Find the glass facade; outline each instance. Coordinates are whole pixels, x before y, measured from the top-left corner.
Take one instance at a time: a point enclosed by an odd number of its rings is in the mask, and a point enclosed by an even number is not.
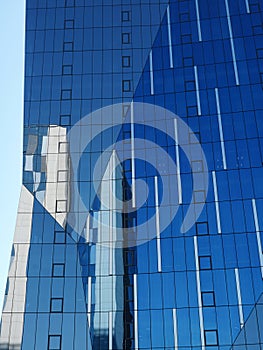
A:
[[[263,0],[27,0],[26,21],[23,181],[1,322],[0,349],[47,350],[103,350],[132,349],[259,350],[263,348],[263,185]]]

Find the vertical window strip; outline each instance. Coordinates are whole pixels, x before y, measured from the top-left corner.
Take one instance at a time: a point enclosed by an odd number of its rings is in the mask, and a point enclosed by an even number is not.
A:
[[[108,250],[109,254],[109,275],[113,275],[113,212],[111,209],[109,212],[109,246]],[[115,169],[115,160],[116,154],[114,149],[109,163],[110,171],[110,176],[112,176]],[[113,196],[114,190],[113,188],[114,184],[112,179],[110,179],[109,184],[110,188],[109,199],[109,204],[110,208],[113,208]]]
[[[199,320],[200,326],[201,340],[202,350],[205,350],[205,345],[204,328],[204,324],[202,308],[201,286],[200,279],[199,257],[198,254],[198,247],[197,236],[195,236],[194,239],[194,246],[195,256],[196,274],[197,292],[198,296],[198,300]]]
[[[111,235],[109,247],[108,250],[109,248],[109,275],[112,276],[113,274],[113,249],[112,234],[109,235]],[[112,215],[112,211],[109,212],[111,218]],[[111,227],[110,230],[112,231]]]
[[[88,211],[88,214],[86,222],[86,242],[89,243],[90,243],[90,214]]]
[[[220,140],[221,148],[223,163],[224,170],[226,170],[227,169],[226,160],[225,148],[224,139],[222,124],[221,113],[219,97],[218,88],[215,88],[216,101],[217,109],[218,120],[219,130]]]
[[[201,111],[200,96],[199,88],[198,73],[197,66],[194,66],[195,81],[196,91],[197,103],[198,109],[198,113],[199,117],[201,115]]]
[[[113,327],[112,312],[109,312],[108,316],[109,318],[108,323],[109,321],[109,333],[108,331],[109,337],[109,350],[112,350],[113,348]]]
[[[259,225],[258,218],[256,203],[255,199],[252,199],[252,204],[254,220],[256,232],[257,241],[259,256],[260,263],[261,269],[262,280],[263,278],[263,260],[262,245],[261,241]]]
[[[156,230],[157,248],[157,258],[158,272],[160,272],[162,271],[161,252],[160,231],[160,224],[159,209],[159,205],[158,186],[158,178],[156,175],[154,179],[155,189],[155,199],[156,217]]]
[[[132,207],[135,208],[136,206],[136,197],[135,178],[135,158],[134,139],[135,132],[134,125],[134,109],[133,100],[131,103],[131,159],[132,165],[131,163],[132,169]]]
[[[170,7],[168,4],[167,10],[167,14],[168,30],[168,36],[169,50],[170,66],[170,68],[173,68],[174,67],[173,62],[173,57],[172,42],[171,29],[170,12]]]
[[[88,316],[88,327],[91,327],[91,306],[92,290],[92,278],[90,275],[88,278],[88,304],[87,308]]]
[[[240,285],[239,272],[237,268],[235,268],[235,272],[236,286],[237,289],[238,305],[239,312],[240,324],[241,329],[244,325],[244,318],[243,314],[242,301]]]
[[[151,91],[151,95],[154,95],[154,84],[153,69],[153,60],[152,51],[151,51],[149,56],[150,66],[150,79]]]
[[[182,192],[181,175],[180,164],[179,147],[178,130],[178,124],[177,119],[174,119],[174,124],[175,136],[176,146],[175,144],[176,150],[176,166],[177,176],[178,194],[178,201],[179,205],[182,204]]]
[[[231,20],[230,16],[228,0],[225,0],[225,4],[226,8],[227,18],[229,30],[230,38],[231,49],[233,61],[235,77],[236,81],[236,85],[239,85],[239,78],[237,65],[236,58],[235,50],[234,45],[232,29]]]
[[[176,309],[173,309],[173,323],[174,339],[174,348],[177,349],[178,347],[178,341],[177,326],[177,316]]]
[[[214,192],[215,205],[216,211],[216,215],[217,223],[218,233],[220,234],[222,233],[221,228],[220,212],[219,209],[218,193],[217,184],[216,175],[215,171],[212,171],[213,186]]]
[[[133,277],[134,291],[134,338],[135,350],[139,350],[138,337],[138,311],[137,288],[137,277],[136,273]]]
[[[197,19],[197,23],[198,33],[199,41],[203,41],[202,40],[201,25],[200,20],[199,5],[198,0],[195,0],[196,10]]]
[[[246,8],[248,15],[250,12],[249,0],[245,0]]]

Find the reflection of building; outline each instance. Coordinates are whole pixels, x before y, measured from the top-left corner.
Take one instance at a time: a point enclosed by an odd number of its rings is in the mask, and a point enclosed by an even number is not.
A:
[[[101,202],[106,204],[101,206],[99,211],[93,212],[86,222],[89,228],[89,238],[92,243],[84,246],[88,256],[82,255],[81,263],[86,259],[89,263],[89,267],[93,266],[95,270],[89,272],[87,287],[90,291],[90,295],[87,299],[87,306],[91,337],[91,342],[94,349],[121,349],[125,346],[126,349],[130,349],[129,344],[129,339],[133,337],[126,335],[130,331],[129,322],[124,323],[124,318],[129,316],[132,324],[133,319],[130,308],[133,299],[127,294],[127,287],[133,285],[129,281],[129,274],[134,271],[134,266],[126,261],[128,249],[116,249],[116,241],[124,238],[117,236],[117,232],[115,228],[119,219],[118,226],[122,225],[123,220],[122,215],[117,215],[117,213],[122,211],[122,207],[118,207],[118,203],[115,199],[122,199],[123,193],[123,170],[117,159],[117,155],[113,153],[108,164],[101,183],[99,194]],[[110,212],[107,208],[111,208]]]
[[[262,0],[166,0],[150,1],[27,0],[27,24],[25,90],[24,176],[1,324],[0,349],[48,350],[110,349],[224,349],[259,349],[263,347],[262,324],[262,279],[263,275],[262,232],[263,193],[262,188],[262,61],[263,57]],[[155,128],[130,123],[122,125],[118,140],[124,141],[110,156],[102,177],[93,179],[92,172],[99,157],[115,140],[111,129],[96,137],[84,150],[78,168],[73,167],[67,137],[73,126],[86,115],[99,109],[119,102],[123,103],[123,120],[138,102],[150,103],[176,113],[192,130],[186,135],[180,134],[179,119],[170,127],[167,114],[151,114]],[[205,167],[201,158],[187,157],[183,149],[191,150],[199,141],[204,151],[208,166],[209,188],[205,205],[194,226],[182,234],[181,227],[192,197],[194,177],[202,177]],[[154,227],[149,225],[149,242],[133,247],[116,248],[118,238],[123,242],[140,239],[140,230],[133,227],[155,216]],[[159,157],[154,145],[161,146],[176,163],[175,169],[168,167],[163,157]],[[97,118],[89,130],[82,125],[79,142],[105,121]],[[72,189],[75,182],[87,207],[87,213],[77,207],[76,192]],[[206,192],[198,188],[193,195],[195,205],[203,205]],[[164,215],[159,215],[158,206],[165,192],[170,195]],[[85,217],[83,232],[75,232],[73,223],[81,218]],[[174,219],[171,213],[175,205],[175,188],[178,193],[179,209]],[[134,180],[144,180],[148,187],[148,198],[144,201],[147,191]],[[173,139],[160,131],[160,125],[175,134]],[[164,221],[171,222],[162,232],[158,232]],[[120,151],[131,157],[121,162]],[[136,144],[135,138],[143,139],[144,146]],[[157,170],[149,162],[150,158],[155,160]],[[97,194],[91,184],[97,181]],[[141,119],[150,117],[142,114]],[[117,229],[121,225],[121,235]]]

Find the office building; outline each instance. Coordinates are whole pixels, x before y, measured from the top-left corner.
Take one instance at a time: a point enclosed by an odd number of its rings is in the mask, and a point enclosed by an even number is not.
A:
[[[0,349],[47,350],[188,349],[201,350],[258,350],[263,348],[263,234],[263,170],[262,166],[263,140],[263,0],[27,0],[26,23],[24,117],[23,181],[1,322]]]

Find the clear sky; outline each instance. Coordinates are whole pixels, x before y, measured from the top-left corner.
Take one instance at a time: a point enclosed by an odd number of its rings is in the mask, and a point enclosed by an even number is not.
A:
[[[10,255],[15,226],[17,209],[21,186],[22,152],[23,99],[23,83],[24,61],[24,35],[25,13],[25,0],[16,0],[10,1],[1,1],[0,10],[0,40],[1,44],[0,67],[0,106],[1,110],[0,119],[0,128],[1,132],[0,143],[1,169],[0,174],[0,194],[1,198],[0,205],[0,295],[0,308],[1,310],[9,264]]]

